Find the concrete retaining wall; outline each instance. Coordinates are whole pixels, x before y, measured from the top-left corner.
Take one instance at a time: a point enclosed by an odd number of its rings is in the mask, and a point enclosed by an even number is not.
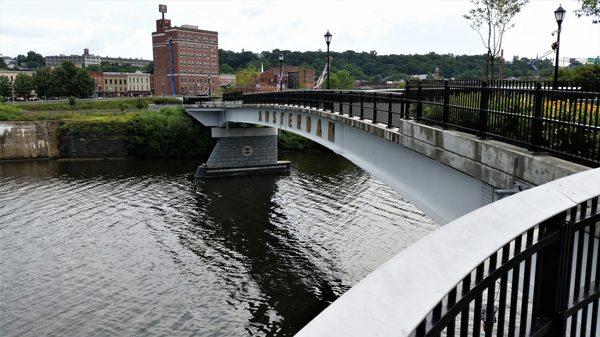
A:
[[[58,130],[59,123],[55,121],[8,121],[4,122],[0,122],[0,160],[34,159],[39,158],[54,158],[59,157]]]

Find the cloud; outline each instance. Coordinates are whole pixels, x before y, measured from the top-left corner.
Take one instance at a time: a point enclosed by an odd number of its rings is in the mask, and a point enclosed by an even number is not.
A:
[[[218,31],[220,47],[226,49],[259,51],[276,49],[301,50],[325,49],[323,35],[328,28],[333,33],[332,50],[339,51],[349,50],[364,51],[376,50],[380,54],[405,54],[430,52],[462,54],[480,54],[484,51],[478,36],[462,16],[471,7],[468,0],[336,1],[188,1],[163,0],[168,7],[167,17],[172,19],[174,25],[193,24],[205,29]],[[151,58],[151,33],[155,27],[155,20],[159,18],[158,1],[41,1],[37,2],[1,0],[0,5],[0,53],[13,56],[33,49],[45,55],[80,53],[86,46],[94,53],[102,55]],[[515,19],[516,27],[507,32],[504,46],[507,57],[515,55],[532,57],[547,50],[554,38],[549,33],[556,28],[552,12],[557,5],[554,1],[531,1]],[[588,57],[600,55],[600,25],[592,25],[588,20],[575,18],[572,12],[578,5],[576,0],[563,0],[563,5],[568,11],[562,37],[561,55],[575,57]]]

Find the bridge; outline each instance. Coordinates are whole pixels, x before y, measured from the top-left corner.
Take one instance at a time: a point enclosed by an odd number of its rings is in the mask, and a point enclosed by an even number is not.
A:
[[[215,151],[198,173],[205,176],[286,169],[287,163],[276,162],[276,129],[289,131],[315,141],[347,158],[389,185],[439,223],[445,226],[403,251],[372,273],[333,303],[302,330],[297,336],[481,336],[600,336],[598,325],[600,293],[599,241],[600,229],[600,169],[589,169],[600,165],[600,93],[583,85],[564,85],[555,90],[542,83],[433,82],[418,82],[399,92],[301,91],[224,96],[224,101],[185,106],[188,113],[205,125],[213,127],[213,136],[219,138]]]

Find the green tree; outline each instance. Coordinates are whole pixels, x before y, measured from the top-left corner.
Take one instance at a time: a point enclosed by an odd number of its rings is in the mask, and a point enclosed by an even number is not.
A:
[[[6,98],[12,96],[12,90],[10,80],[8,77],[4,76],[0,76],[0,96],[2,96]]]
[[[151,61],[143,68],[143,72],[146,73],[153,74],[154,72],[154,65],[153,61]]]
[[[32,76],[24,74],[17,74],[14,81],[14,87],[15,95],[27,98],[31,95],[31,93],[34,89],[33,79]]]
[[[484,46],[487,51],[486,70],[486,77],[493,81],[494,75],[494,60],[499,54],[502,49],[503,38],[505,31],[513,27],[515,25],[510,23],[514,17],[529,0],[471,0],[473,7],[468,13],[462,17],[470,21],[470,27],[478,33]]]
[[[8,68],[4,60],[5,59],[0,58],[0,69],[4,69]]]
[[[51,69],[47,67],[42,67],[37,70],[33,76],[33,81],[36,92],[38,96],[43,97],[48,97],[54,96],[54,90],[55,80]]]
[[[81,68],[77,68],[72,62],[64,62],[53,70],[53,85],[55,89],[54,95],[63,97],[74,96],[80,98],[90,97],[94,92],[94,83],[87,70]]]
[[[227,74],[234,74],[235,72],[233,68],[229,65],[225,63],[226,64],[221,64],[220,69],[220,73]]]
[[[354,87],[355,78],[351,75],[349,71],[345,70],[341,70],[331,74],[331,79],[330,77],[331,85],[331,89],[353,89]]]
[[[582,65],[577,67],[567,68],[559,68],[559,79],[569,81],[595,81],[600,80],[600,65],[589,64],[587,65]]]
[[[596,24],[600,22],[600,2],[597,0],[579,0],[581,3],[581,8],[575,12],[578,17],[585,16],[595,17],[592,22]]]
[[[252,64],[247,68],[241,69],[237,71],[236,76],[236,85],[241,88],[245,88],[248,87],[253,86],[258,82],[259,73],[257,69]]]

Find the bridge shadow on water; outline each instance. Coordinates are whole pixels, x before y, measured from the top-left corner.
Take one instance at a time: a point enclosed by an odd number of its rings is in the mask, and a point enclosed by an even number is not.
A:
[[[278,209],[279,205],[272,200],[278,189],[279,176],[266,176],[224,178],[197,182],[198,190],[197,204],[202,210],[190,234],[199,236],[201,241],[182,237],[182,241],[213,267],[226,269],[231,267],[231,263],[204,256],[206,247],[199,247],[200,242],[225,255],[225,259],[237,259],[244,271],[220,270],[220,275],[243,274],[247,279],[239,280],[235,291],[228,302],[235,308],[242,305],[251,314],[245,331],[252,335],[279,336],[292,336],[348,288],[340,280],[327,272],[309,256],[316,253],[296,238],[293,232],[283,225],[287,221],[284,214]],[[294,164],[326,177],[334,176],[342,171],[352,167],[351,163],[337,160],[336,164],[309,159],[300,161],[296,160]],[[262,294],[255,295],[236,293],[248,291],[249,284]]]

